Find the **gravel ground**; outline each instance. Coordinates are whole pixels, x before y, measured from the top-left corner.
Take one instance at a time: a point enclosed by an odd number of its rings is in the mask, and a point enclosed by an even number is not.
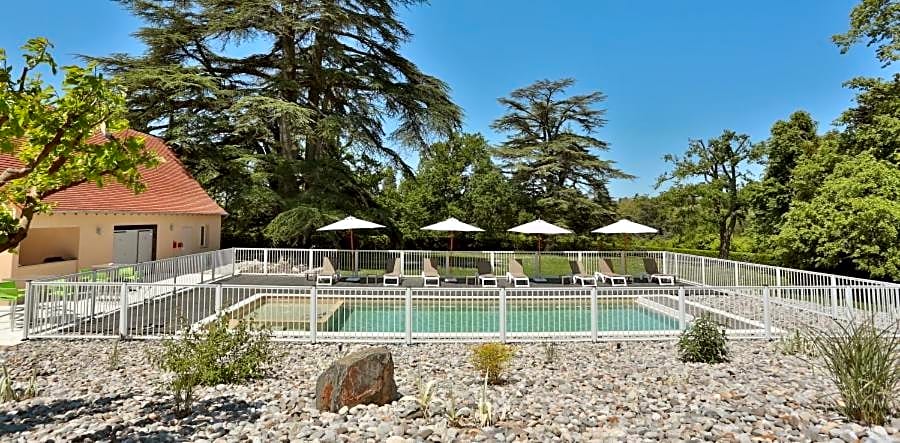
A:
[[[4,403],[0,415],[0,441],[391,441],[728,441],[900,441],[900,417],[881,427],[867,427],[845,421],[833,408],[835,388],[824,375],[799,358],[780,355],[771,342],[751,341],[731,342],[732,362],[718,365],[684,364],[676,360],[673,342],[601,343],[575,343],[554,345],[555,355],[549,360],[544,344],[519,345],[505,384],[488,388],[498,423],[479,428],[474,412],[482,381],[468,361],[470,344],[433,344],[392,347],[399,390],[407,397],[387,406],[359,406],[334,414],[315,410],[314,391],[316,377],[332,360],[360,346],[284,344],[285,357],[279,361],[272,377],[246,385],[203,388],[198,392],[193,414],[180,420],[171,413],[164,375],[147,363],[146,355],[159,347],[159,342],[127,342],[120,345],[120,369],[109,370],[108,357],[114,344],[110,341],[63,341],[35,340],[0,354],[20,388],[24,388],[33,368],[37,371],[38,396],[34,399]],[[418,379],[436,382],[437,391],[430,417],[425,417],[413,399]],[[448,425],[443,402],[452,390],[464,417],[459,427]]]

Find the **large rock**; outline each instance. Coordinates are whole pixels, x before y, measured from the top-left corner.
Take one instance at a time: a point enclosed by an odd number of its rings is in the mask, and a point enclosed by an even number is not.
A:
[[[349,354],[333,363],[329,368],[318,377],[316,389],[316,404],[318,409],[336,412],[343,406],[352,407],[359,404],[387,404],[400,398],[394,378],[394,367],[391,353],[384,347],[375,347]]]

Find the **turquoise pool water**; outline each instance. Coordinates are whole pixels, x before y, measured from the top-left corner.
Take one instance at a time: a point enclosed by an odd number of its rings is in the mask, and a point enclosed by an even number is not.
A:
[[[413,304],[413,332],[471,333],[499,331],[499,313],[497,304],[475,304],[465,305],[446,303],[423,302]],[[538,306],[533,304],[509,302],[507,306],[507,332],[591,332],[591,316],[589,304],[571,303],[542,304]],[[342,305],[322,326],[322,331],[347,332],[390,332],[399,333],[405,331],[405,309],[403,303],[355,303]],[[598,303],[597,327],[599,331],[635,331],[678,330],[678,320],[629,301]]]

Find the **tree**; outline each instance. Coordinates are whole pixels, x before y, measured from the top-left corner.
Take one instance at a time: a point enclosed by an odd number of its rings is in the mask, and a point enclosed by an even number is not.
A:
[[[514,184],[521,187],[527,197],[527,211],[548,220],[562,222],[573,229],[581,230],[594,227],[601,222],[611,219],[614,210],[606,185],[611,178],[632,178],[614,167],[612,161],[600,159],[595,152],[608,150],[608,143],[595,137],[596,131],[605,125],[605,110],[596,108],[606,97],[600,92],[561,97],[574,83],[573,79],[542,80],[524,88],[514,90],[509,97],[498,99],[508,112],[491,124],[493,129],[510,135],[497,151],[497,155],[505,161],[503,167],[511,176]]]
[[[271,189],[274,199],[267,197],[274,219],[266,231],[271,239],[292,244],[308,243],[317,222],[327,214],[375,208],[375,197],[352,169],[364,155],[383,161],[410,175],[411,171],[396,150],[397,146],[426,150],[432,136],[449,134],[458,127],[462,112],[450,100],[448,87],[440,80],[426,74],[399,53],[399,47],[412,36],[397,17],[397,8],[418,4],[419,0],[327,0],[312,2],[301,0],[118,0],[147,24],[136,33],[149,49],[139,57],[119,54],[97,59],[137,91],[129,101],[133,123],[179,145],[182,158],[213,195],[221,197],[235,219],[257,224],[256,214],[245,214],[246,201],[238,197],[252,187],[262,194],[262,188]]]
[[[803,154],[811,155],[817,151],[819,138],[816,132],[817,124],[807,112],[797,110],[788,119],[779,121],[772,126],[769,139],[756,145],[761,155],[765,157],[765,172],[761,181],[753,184],[752,197],[755,227],[758,233],[768,236],[776,233],[783,217],[788,211],[794,196],[791,187],[794,169]]]
[[[847,110],[837,119],[836,124],[843,127],[841,142],[841,152],[851,155],[869,152],[876,158],[888,161],[896,165],[900,165],[900,74],[895,74],[892,79],[886,80],[875,78],[856,78],[844,84],[857,91],[856,106]]]
[[[663,160],[673,163],[673,170],[659,178],[657,186],[669,181],[697,200],[704,213],[708,215],[717,228],[719,243],[719,257],[727,258],[731,248],[731,242],[738,223],[746,214],[746,200],[741,190],[752,177],[747,166],[758,161],[759,153],[751,143],[748,135],[736,133],[730,130],[724,130],[721,136],[707,141],[699,140],[691,140],[683,157],[667,154]]]
[[[445,242],[430,232],[421,231],[421,227],[449,217],[456,217],[485,229],[486,233],[476,234],[478,239],[485,243],[498,244],[496,233],[505,231],[515,219],[518,201],[508,180],[491,160],[489,146],[483,136],[476,134],[453,135],[448,141],[434,143],[422,157],[415,177],[403,181],[399,186],[394,213],[399,217],[397,224],[405,240],[413,245],[430,247],[445,247]]]
[[[878,278],[900,279],[900,171],[893,165],[868,154],[844,157],[824,180],[820,179],[815,196],[810,201],[796,201],[786,216],[782,228],[775,241],[786,262],[797,266],[862,274]]]
[[[14,158],[16,163],[0,170],[0,229],[0,252],[14,248],[25,239],[34,216],[53,209],[46,199],[64,190],[89,181],[101,186],[111,178],[137,193],[144,189],[138,166],[154,166],[159,160],[144,148],[142,140],[136,137],[107,135],[101,142],[88,141],[104,126],[114,133],[126,128],[125,89],[118,83],[96,73],[94,67],[63,66],[62,94],[44,81],[39,72],[44,69],[57,76],[57,66],[49,51],[53,47],[45,38],[34,38],[22,47],[24,63],[20,70],[9,64],[4,50],[0,48],[0,153]]]
[[[895,0],[862,0],[850,13],[850,28],[846,33],[833,36],[833,41],[838,45],[842,54],[847,52],[853,45],[865,41],[867,47],[876,46],[876,55],[885,67],[900,59],[900,3]]]

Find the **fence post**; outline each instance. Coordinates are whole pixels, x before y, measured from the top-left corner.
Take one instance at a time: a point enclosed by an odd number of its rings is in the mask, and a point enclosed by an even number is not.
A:
[[[591,297],[591,340],[595,343],[598,339],[598,291],[596,287],[592,287],[590,291]]]
[[[674,253],[673,256],[674,258],[673,263],[674,271],[674,275],[679,276],[680,276],[679,269],[680,258],[680,254],[678,253]]]
[[[492,272],[495,272],[496,260],[496,252],[494,251],[492,251],[488,254],[490,254],[490,258],[491,268]]]
[[[703,286],[707,286],[706,271],[706,263],[707,259],[703,256],[700,261],[701,261],[701,285]]]
[[[399,252],[400,267],[401,269],[401,275],[402,277],[406,277],[405,256],[405,251],[401,250]]]
[[[853,298],[853,288],[849,286],[845,288],[845,303],[847,311],[847,316],[849,320],[852,320],[854,316],[854,310],[855,310]]]
[[[212,252],[212,257],[211,255],[212,260],[211,273],[211,281],[215,281],[216,277],[215,271],[216,271],[217,264],[218,260],[217,261],[218,253],[216,252]]]
[[[506,343],[506,335],[507,331],[506,318],[506,303],[507,295],[506,288],[500,288],[499,297],[499,324],[500,340],[502,343]]]
[[[30,323],[31,319],[32,301],[35,297],[33,293],[33,286],[28,280],[25,284],[25,304],[23,308],[23,316],[24,314],[23,323],[23,339],[26,340],[29,338]]]
[[[679,286],[678,293],[678,299],[679,321],[679,327],[682,331],[686,329],[686,320],[685,297],[685,291],[684,286]]]
[[[309,322],[310,342],[314,344],[317,342],[317,320],[318,316],[317,311],[317,286],[312,286],[311,288],[309,306],[309,313],[310,317]]]
[[[736,262],[732,262],[732,265],[734,269],[734,286],[736,287],[740,286],[739,279],[739,272],[738,263]]]
[[[662,251],[661,253],[662,269],[662,273],[664,274],[668,274],[668,252],[666,251]]]
[[[127,326],[128,294],[128,288],[127,283],[122,282],[120,289],[120,303],[119,334],[121,339],[127,338],[127,334],[128,330]]]
[[[231,251],[232,251],[231,258],[231,277],[235,276],[237,271],[238,253],[238,249],[236,248],[232,248]]]
[[[832,315],[834,319],[838,318],[838,290],[835,276],[830,276],[830,285],[831,287],[830,292],[832,308]]]
[[[264,248],[263,251],[263,274],[268,274],[268,248]]]
[[[776,296],[780,298],[783,296],[782,291],[782,271],[780,267],[776,267],[776,282],[777,292]]]
[[[765,339],[771,339],[771,329],[770,306],[770,290],[769,286],[763,286],[763,319],[765,330]]]
[[[222,285],[218,283],[215,287],[215,297],[214,301],[215,305],[215,312],[218,317],[222,312],[223,306],[223,302]]]
[[[412,288],[407,287],[405,290],[405,338],[407,345],[412,344],[412,335],[413,327],[412,323],[413,319],[412,310]]]

